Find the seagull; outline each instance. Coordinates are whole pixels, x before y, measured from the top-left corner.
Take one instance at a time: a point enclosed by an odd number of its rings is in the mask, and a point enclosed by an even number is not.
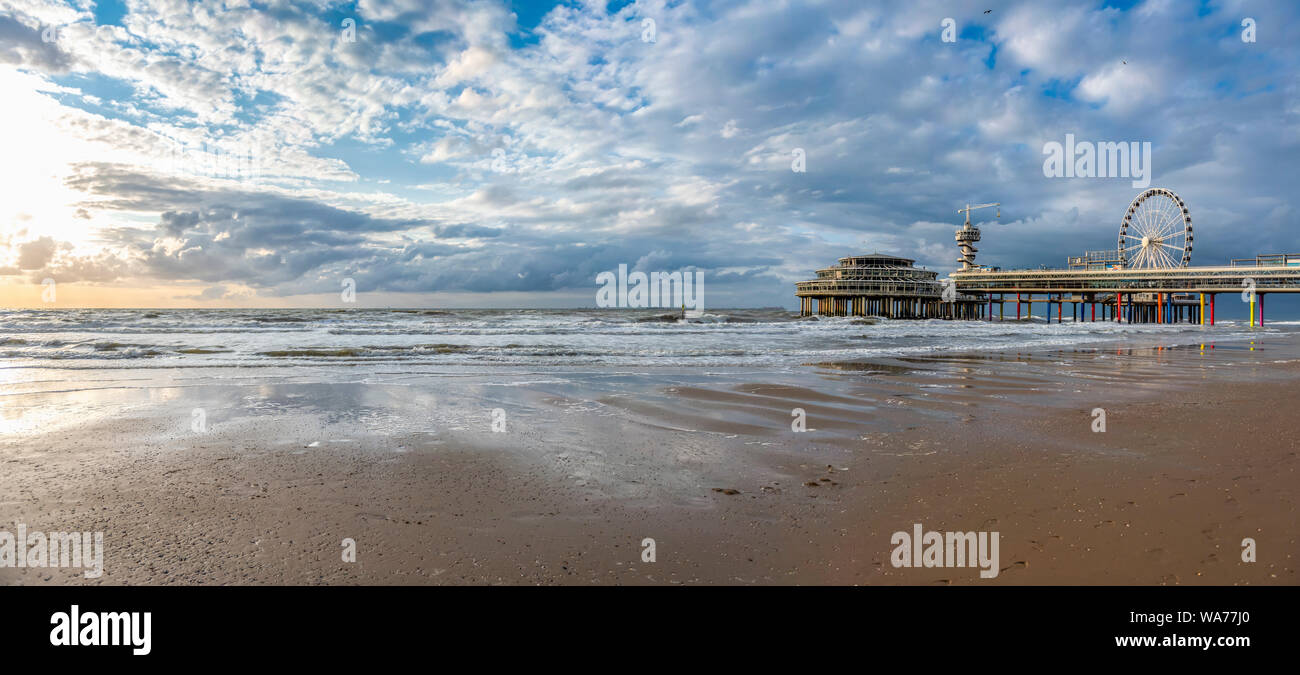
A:
[[[990,9],[988,10],[986,10],[982,13],[987,14],[988,14],[992,12],[992,10]]]
[[[1122,60],[1122,62],[1125,66],[1127,63],[1127,61],[1126,60]]]

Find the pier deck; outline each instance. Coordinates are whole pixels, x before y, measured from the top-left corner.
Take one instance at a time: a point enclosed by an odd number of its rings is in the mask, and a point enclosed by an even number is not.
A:
[[[1263,299],[1267,293],[1300,293],[1300,265],[1258,264],[1228,266],[1145,269],[1062,269],[1012,270],[979,269],[954,272],[951,276],[960,294],[983,296],[988,308],[984,316],[993,317],[993,305],[999,305],[999,317],[1003,316],[1005,303],[1015,303],[1017,319],[1022,305],[1028,305],[1031,316],[1033,303],[1048,303],[1048,321],[1051,317],[1051,305],[1056,304],[1057,322],[1062,320],[1064,303],[1071,303],[1075,320],[1086,320],[1079,312],[1083,305],[1092,305],[1092,320],[1096,320],[1096,304],[1101,304],[1103,320],[1168,323],[1175,322],[1214,323],[1215,295],[1223,293],[1255,293],[1249,298],[1251,323],[1264,322]],[[1048,296],[1044,299],[1035,299],[1035,295]]]
[[[1269,265],[1196,267],[1153,269],[1117,269],[1095,270],[1058,269],[1022,270],[995,270],[981,269],[951,273],[960,293],[1011,293],[1034,294],[1117,292],[1173,292],[1206,293],[1241,292],[1248,287],[1247,280],[1252,281],[1257,294],[1276,292],[1300,292],[1300,266]]]

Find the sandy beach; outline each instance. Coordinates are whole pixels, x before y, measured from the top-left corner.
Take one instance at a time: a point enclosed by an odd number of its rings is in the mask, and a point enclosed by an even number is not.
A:
[[[624,372],[596,367],[434,376],[408,372],[343,382],[196,377],[157,386],[9,388],[0,457],[0,521],[45,531],[103,531],[105,573],[95,580],[64,568],[0,568],[0,584],[53,584],[1297,584],[1296,442],[1300,420],[1285,413],[1300,397],[1300,342],[1287,333],[1259,342],[1161,348],[1099,347],[929,355],[808,363],[792,369],[731,369],[725,373],[666,368]],[[891,563],[891,534],[919,524],[936,531],[997,531],[1001,539],[997,577],[981,578],[975,568],[895,568]],[[1242,539],[1257,542],[1258,562],[1241,562]],[[341,559],[345,538],[356,541],[356,562]],[[1106,410],[1106,431],[1094,432],[1094,408]],[[796,407],[806,414],[806,432],[791,430]],[[654,539],[655,561],[642,561],[644,539]],[[194,410],[204,410],[204,431],[194,431]]]

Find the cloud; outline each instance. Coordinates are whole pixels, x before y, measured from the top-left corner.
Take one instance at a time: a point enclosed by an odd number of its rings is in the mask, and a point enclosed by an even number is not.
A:
[[[66,72],[73,64],[75,58],[61,49],[57,39],[48,41],[42,36],[57,36],[58,26],[29,26],[12,16],[0,15],[0,64],[31,67],[45,72],[58,73]]]
[[[545,292],[590,287],[597,272],[623,265],[701,268],[752,304],[790,304],[792,283],[845,254],[870,247],[910,257],[943,272],[954,268],[955,209],[967,202],[1001,201],[1006,222],[986,227],[980,260],[1005,267],[1063,263],[1064,256],[1112,245],[1120,216],[1135,193],[1127,180],[1044,178],[1040,150],[1050,140],[1151,141],[1154,184],[1179,191],[1199,224],[1195,262],[1216,262],[1292,243],[1298,215],[1289,178],[1300,146],[1297,51],[1279,42],[1241,43],[1233,10],[1149,2],[1131,9],[1064,2],[1013,2],[986,16],[972,3],[866,7],[857,2],[630,3],[610,11],[605,3],[559,3],[526,27],[505,2],[462,0],[276,4],[273,9],[203,7],[140,0],[118,26],[95,26],[87,12],[32,0],[0,21],[0,61],[25,76],[0,80],[59,107],[58,130],[103,152],[51,148],[43,159],[73,196],[38,220],[64,217],[58,236],[9,238],[5,274],[51,273],[67,279],[186,283],[277,296],[331,291],[345,275],[365,289],[395,292]],[[257,148],[258,175],[235,178],[214,170],[202,154],[166,164],[140,160],[165,154],[171,138],[189,148]],[[4,212],[10,234],[43,201],[32,196]],[[939,18],[952,15],[961,27],[957,43],[941,43]],[[355,12],[356,42],[341,40],[339,10]],[[1294,24],[1296,8],[1275,8],[1269,26]],[[36,25],[62,25],[57,43],[40,43]],[[656,42],[641,40],[641,20],[656,20]],[[795,148],[806,152],[806,172],[790,170]]]
[[[43,268],[53,257],[58,247],[55,241],[49,237],[42,237],[36,240],[25,242],[18,246],[18,257],[17,268],[21,270],[34,270]]]
[[[205,302],[210,301],[219,300],[227,297],[231,294],[225,286],[217,285],[208,287],[199,293],[190,295],[181,295],[173,296],[178,299],[201,301]]]

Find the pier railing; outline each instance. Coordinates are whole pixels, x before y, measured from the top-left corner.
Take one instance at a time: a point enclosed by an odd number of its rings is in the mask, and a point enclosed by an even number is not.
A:
[[[909,296],[936,299],[941,297],[942,287],[935,281],[876,281],[845,279],[805,281],[796,283],[796,296]]]

